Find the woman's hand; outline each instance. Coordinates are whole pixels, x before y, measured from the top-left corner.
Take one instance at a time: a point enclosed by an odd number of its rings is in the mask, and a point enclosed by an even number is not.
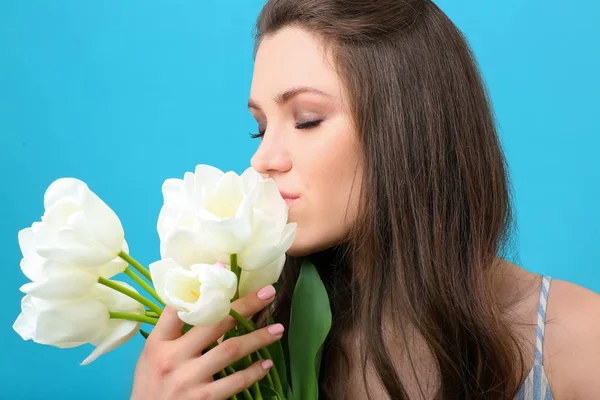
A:
[[[194,327],[185,334],[180,333],[184,323],[178,318],[176,309],[167,306],[147,340],[136,366],[131,400],[208,399],[226,399],[240,392],[265,377],[272,365],[270,360],[257,362],[245,369],[215,381],[213,375],[240,359],[280,339],[283,333],[283,326],[278,323],[245,335],[228,339],[202,355],[202,351],[215,342],[236,325],[236,321],[230,315],[218,324],[206,327]],[[235,301],[231,307],[244,317],[249,318],[274,300],[275,290],[271,285]]]

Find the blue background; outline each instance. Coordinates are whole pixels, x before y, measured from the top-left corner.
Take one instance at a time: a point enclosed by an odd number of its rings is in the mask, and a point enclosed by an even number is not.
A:
[[[192,1],[0,1],[0,187],[0,240],[3,252],[3,273],[0,285],[4,307],[0,319],[0,397],[14,399],[129,398],[134,366],[144,341],[141,336],[83,368],[78,365],[92,350],[91,346],[65,350],[23,341],[11,328],[21,308],[19,286],[27,281],[18,267],[20,256],[16,233],[42,216],[44,190],[56,178],[73,175],[87,182],[120,216],[133,254],[146,265],[158,258],[157,215],[162,204],[161,185],[167,177],[180,177],[199,163],[211,164],[225,170],[244,171],[258,143],[247,136],[257,128],[246,107],[253,67],[251,31],[263,1],[208,2]],[[491,94],[503,145],[507,154],[515,190],[519,233],[517,241],[520,257],[511,260],[531,270],[569,280],[600,293],[600,199],[599,130],[600,54],[598,50],[600,5],[594,0],[572,0],[567,8],[564,2],[544,0],[490,2],[444,0],[437,3],[466,35],[475,52]]]

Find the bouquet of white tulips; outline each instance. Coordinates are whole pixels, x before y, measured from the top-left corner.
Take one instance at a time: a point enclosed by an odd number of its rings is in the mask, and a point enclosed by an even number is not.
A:
[[[296,223],[288,223],[288,208],[272,179],[264,179],[251,167],[239,175],[206,165],[198,165],[193,173],[187,172],[182,179],[167,179],[162,186],[164,204],[159,214],[157,228],[160,241],[160,259],[145,268],[131,256],[119,217],[83,182],[74,178],[61,178],[51,183],[44,195],[44,213],[41,220],[18,232],[19,243],[23,257],[19,266],[30,281],[22,286],[21,312],[12,327],[24,339],[65,349],[91,343],[95,348],[80,365],[85,365],[126,342],[139,331],[146,338],[149,334],[140,328],[142,323],[155,325],[166,304],[177,309],[179,318],[186,323],[184,333],[194,326],[212,325],[231,315],[239,324],[223,338],[255,330],[255,325],[231,309],[231,302],[241,296],[278,281],[289,248],[295,237]],[[252,393],[245,391],[244,398],[285,399],[301,399],[316,398],[321,348],[330,328],[331,316],[327,294],[314,265],[304,262],[293,294],[290,326],[285,350],[279,341],[257,352],[255,359],[273,359],[273,367]],[[122,272],[150,296],[145,296],[129,284],[113,279]],[[233,364],[221,373],[221,377],[236,372]]]

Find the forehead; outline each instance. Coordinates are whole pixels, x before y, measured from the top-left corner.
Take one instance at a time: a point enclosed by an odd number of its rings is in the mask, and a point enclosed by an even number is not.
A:
[[[318,37],[300,28],[289,27],[282,29],[274,34],[263,38],[256,55],[252,80],[251,97],[259,101],[271,97],[292,87],[303,86],[311,86],[326,92],[336,97],[341,97],[341,85],[334,66],[333,58],[330,52],[326,51]]]

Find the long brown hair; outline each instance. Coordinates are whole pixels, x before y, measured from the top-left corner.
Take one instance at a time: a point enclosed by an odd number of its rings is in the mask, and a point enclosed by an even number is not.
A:
[[[408,399],[407,392],[395,369],[384,333],[384,320],[390,316],[401,340],[406,337],[406,325],[414,328],[426,344],[437,368],[437,399],[500,399],[513,398],[523,377],[524,362],[517,335],[513,331],[490,278],[496,256],[509,248],[513,224],[510,182],[487,93],[476,62],[463,34],[431,0],[268,0],[257,21],[255,51],[263,37],[291,25],[318,35],[333,51],[336,67],[350,97],[353,119],[361,142],[364,173],[359,216],[346,242],[312,256],[330,294],[333,316],[332,329],[325,344],[320,380],[320,397],[334,399],[351,397],[345,391],[349,372],[348,349],[342,344],[344,335],[358,328],[362,337],[361,346],[362,366],[369,361],[391,399]],[[281,287],[276,303],[275,320],[289,322],[289,307],[301,260],[289,256],[280,279]],[[405,339],[405,351],[411,351]],[[362,378],[367,387],[366,371]]]

